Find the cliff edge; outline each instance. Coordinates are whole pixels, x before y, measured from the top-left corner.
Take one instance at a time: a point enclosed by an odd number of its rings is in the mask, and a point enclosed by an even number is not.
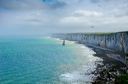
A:
[[[127,58],[128,54],[128,32],[118,32],[114,33],[72,33],[58,34],[54,34],[53,37],[54,37],[67,40],[76,41],[83,44],[88,45],[90,45],[98,47],[105,49],[108,49],[116,52],[122,54],[121,57],[118,56],[116,57],[120,59],[116,59],[123,62],[124,62],[127,64],[128,56]],[[123,58],[124,58],[125,61],[122,60],[121,58]],[[113,55],[111,55],[113,59],[114,58]]]

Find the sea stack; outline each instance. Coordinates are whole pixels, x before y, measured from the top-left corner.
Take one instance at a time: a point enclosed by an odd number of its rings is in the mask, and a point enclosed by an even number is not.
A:
[[[65,41],[64,39],[62,45],[65,46]]]

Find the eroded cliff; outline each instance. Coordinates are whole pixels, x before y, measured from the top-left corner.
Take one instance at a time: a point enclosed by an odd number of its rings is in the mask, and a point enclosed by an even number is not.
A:
[[[97,46],[92,49],[97,50],[97,47],[100,48],[96,53],[100,54],[97,52],[102,52],[100,57],[104,56],[110,58],[109,60],[111,60],[111,58],[121,62],[126,65],[126,67],[122,66],[124,67],[119,66],[115,69],[115,67],[111,67],[105,68],[106,70],[104,71],[108,71],[111,73],[115,73],[119,70],[120,74],[121,74],[125,73],[122,71],[126,71],[128,74],[128,32],[119,32],[115,33],[73,33],[61,34],[57,34],[53,35],[54,37],[66,40],[76,41],[83,44],[88,45],[95,46]],[[97,83],[97,80],[103,81],[105,80],[99,80],[102,79],[102,78],[106,79],[106,74],[103,75],[104,69],[104,67],[102,72],[101,70],[101,78],[99,79],[97,77],[96,81]],[[115,72],[111,72],[111,71],[115,70],[113,69],[118,70]],[[115,82],[119,81],[115,79],[117,78],[111,78],[116,80]],[[119,76],[118,74],[116,77]],[[112,65],[112,63],[109,64]],[[102,69],[98,69],[100,70]],[[109,50],[111,51],[108,51]],[[107,60],[108,62],[108,59]],[[109,81],[110,83],[110,80]]]
[[[128,52],[128,32],[118,32],[116,33],[75,33],[59,34],[55,34],[54,37],[55,37],[68,40],[77,41],[84,44],[91,44],[97,46],[98,46],[109,49],[114,50],[118,52],[124,53],[127,54]]]

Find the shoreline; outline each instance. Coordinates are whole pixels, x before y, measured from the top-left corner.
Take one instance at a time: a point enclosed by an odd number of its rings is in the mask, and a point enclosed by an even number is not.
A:
[[[126,74],[125,67],[126,67],[125,63],[122,63],[124,62],[117,59],[116,58],[116,54],[118,59],[118,55],[123,55],[121,54],[109,49],[105,49],[97,46],[96,48],[96,46],[92,46],[88,45],[78,42],[76,43],[82,44],[87,47],[90,48],[95,52],[97,53],[93,55],[95,56],[103,59],[103,65],[98,64],[96,70],[93,72],[91,73],[95,75],[95,79],[94,77],[92,84],[116,84],[118,76],[123,75],[121,74]],[[112,55],[115,55],[115,58],[109,57]],[[109,54],[110,56],[108,56]]]
[[[92,49],[97,53],[93,56],[95,56],[99,57],[103,59],[103,65],[98,65],[95,72],[94,72],[97,77],[96,78],[92,84],[115,84],[116,80],[117,82],[117,77],[121,75],[121,74],[125,74],[126,73],[125,70],[125,64],[124,64],[121,62],[115,59],[111,58],[106,55],[109,53],[111,53],[116,55],[118,53],[112,52],[105,50],[94,48]]]
[[[122,56],[123,54],[116,52],[113,50],[108,49],[97,46],[89,45],[83,43],[77,42],[79,41],[74,41],[65,39],[65,40],[70,41],[71,41],[78,44],[82,44],[82,45],[92,49],[95,53],[96,52],[97,53],[93,55],[97,57],[98,57],[102,59],[103,59],[102,65],[100,64],[97,65],[96,70],[91,73],[94,74],[94,77],[92,82],[90,83],[95,84],[116,84],[117,80],[118,77],[123,74],[126,74],[125,69],[126,65],[125,67],[125,63],[122,62],[124,61],[123,59],[122,61],[117,59],[121,59],[117,56]],[[64,40],[60,38],[59,38],[57,39]],[[113,59],[111,55],[115,56],[113,57]]]
[[[95,71],[91,73],[94,74],[94,78],[93,79],[92,84],[115,84],[117,81],[118,76],[123,75],[121,74],[126,74],[125,69],[126,66],[124,62],[123,64],[123,61],[121,61],[115,58],[118,58],[118,55],[123,55],[123,54],[115,52],[115,51],[108,49],[96,46],[93,46],[92,44],[92,46],[82,43],[76,41],[68,40],[66,41],[71,41],[79,44],[83,44],[82,45],[92,49],[95,53],[96,52],[97,53],[93,55],[95,56],[103,59],[103,65],[99,64],[97,66]],[[113,57],[109,57],[112,55],[115,55],[115,57],[111,58]],[[61,40],[63,40],[62,38]],[[108,56],[109,54],[110,56]]]

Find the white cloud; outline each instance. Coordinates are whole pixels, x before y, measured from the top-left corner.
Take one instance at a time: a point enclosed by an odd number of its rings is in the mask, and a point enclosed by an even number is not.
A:
[[[78,10],[74,12],[73,15],[75,16],[79,16],[92,17],[103,16],[103,14],[104,13],[95,11],[83,10]]]
[[[70,15],[64,17],[60,19],[60,24],[63,26],[67,25],[65,26],[71,28],[72,28],[72,29],[76,27],[80,29],[81,31],[83,31],[81,30],[90,32],[92,31],[99,32],[97,31],[102,32],[100,31],[104,32],[108,32],[112,31],[110,32],[118,31],[122,31],[126,30],[124,31],[128,30],[128,25],[127,25],[128,23],[127,18],[128,20],[128,16],[121,17],[117,17],[112,15],[107,15],[101,12],[95,11],[78,10],[77,10],[75,11]],[[92,29],[89,28],[92,26],[94,26],[94,28]]]
[[[50,6],[48,1],[44,3],[43,4],[42,0],[11,0],[8,2],[7,3],[8,0],[1,0],[0,3],[0,9],[3,8],[3,11],[0,10],[0,31],[4,28],[8,27],[13,30],[15,26],[15,28],[24,27],[24,31],[28,29],[33,30],[36,32],[35,30],[39,28],[40,28],[40,32],[44,33],[46,29],[49,33],[56,32],[71,32],[84,31],[82,32],[91,31],[113,31],[117,30],[120,31],[124,30],[128,30],[128,20],[127,22],[128,16],[128,5],[127,0],[55,0],[55,2],[51,1],[55,4],[50,4]],[[62,2],[66,4],[63,6],[61,6],[60,2]],[[96,26],[92,29],[90,29],[90,28],[91,25]],[[55,6],[55,8],[51,8],[54,6]],[[6,9],[4,12],[4,8]]]
[[[66,24],[70,24],[71,25],[72,24],[77,25],[75,24],[84,25],[90,25],[101,22],[101,18],[105,17],[104,16],[102,12],[93,11],[85,10],[78,10],[74,11],[71,15],[64,17],[60,20],[61,24],[64,24],[62,23]]]

